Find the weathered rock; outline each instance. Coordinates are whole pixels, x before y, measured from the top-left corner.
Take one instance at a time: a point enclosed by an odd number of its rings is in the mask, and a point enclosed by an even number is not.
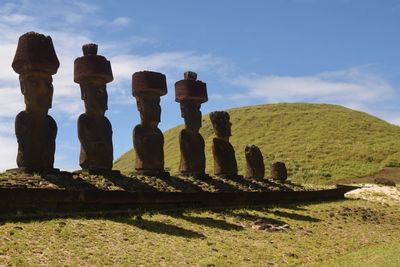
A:
[[[210,119],[212,123],[216,136],[213,140],[212,148],[214,160],[214,174],[218,176],[226,177],[230,177],[234,178],[238,176],[237,174],[238,170],[237,167],[237,163],[233,146],[230,144],[229,139],[231,135],[231,128],[230,117],[228,113],[224,111],[216,111],[210,113]]]
[[[265,172],[265,167],[262,154],[259,148],[255,145],[247,145],[245,149],[245,155],[247,168],[246,171],[246,178],[264,178]]]
[[[270,178],[278,181],[283,182],[287,179],[287,169],[284,162],[275,162],[271,165],[270,174]]]
[[[48,111],[51,107],[53,94],[52,75],[56,73],[59,66],[59,62],[54,49],[51,37],[33,32],[27,32],[19,38],[17,49],[12,65],[14,71],[19,74],[20,85],[26,106],[25,111],[20,112],[17,116],[15,122],[15,131],[18,143],[18,149],[17,160],[18,170],[30,172],[43,172],[56,171],[53,169],[55,148],[55,141],[57,133],[57,127],[56,123],[52,117],[48,115]]]
[[[169,176],[164,170],[164,151],[163,153],[164,138],[162,132],[157,128],[160,121],[161,110],[160,103],[160,96],[167,94],[166,75],[156,72],[144,71],[134,73],[132,77],[132,95],[136,98],[138,111],[140,112],[141,124],[135,126],[133,133],[133,142],[136,155],[135,166],[136,172],[144,175],[161,176]]]
[[[205,177],[205,153],[204,151],[205,145],[203,137],[200,135],[199,130],[201,127],[201,118],[202,114],[200,109],[202,103],[207,101],[207,91],[206,84],[197,80],[197,74],[193,72],[185,72],[184,77],[186,78],[175,83],[175,89],[176,101],[180,103],[181,115],[184,119],[185,127],[180,133],[179,138],[181,156],[180,165],[180,171],[181,175],[200,177]]]
[[[81,144],[80,159],[80,165],[84,170],[95,171],[100,171],[111,170],[113,165],[113,154],[112,131],[112,127],[110,122],[104,115],[108,107],[108,96],[106,86],[107,83],[113,81],[113,76],[110,62],[104,57],[97,54],[97,44],[87,44],[82,47],[84,55],[76,59],[74,63],[74,81],[80,84],[81,92],[81,98],[85,104],[85,113],[81,114],[78,120],[78,136]]]

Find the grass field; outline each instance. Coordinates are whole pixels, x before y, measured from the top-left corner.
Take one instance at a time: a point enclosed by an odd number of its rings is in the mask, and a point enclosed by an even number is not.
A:
[[[87,266],[91,265],[146,266],[272,266],[280,265],[355,266],[395,266],[399,263],[400,213],[399,206],[392,206],[357,200],[349,200],[337,202],[277,207],[243,208],[216,211],[198,210],[188,210],[180,212],[166,212],[144,213],[121,216],[88,218],[66,218],[26,221],[10,221],[2,222],[0,228],[0,265],[31,266],[43,264],[53,266]],[[275,226],[290,225],[281,231],[258,230],[256,226],[270,224]]]
[[[323,104],[298,104],[272,104],[238,108],[229,110],[233,124],[231,141],[235,149],[240,173],[244,174],[245,163],[244,154],[244,148],[246,144],[257,144],[263,152],[267,176],[269,172],[269,163],[279,160],[286,162],[291,178],[296,181],[315,183],[323,183],[345,178],[350,178],[370,175],[379,171],[386,167],[400,167],[400,127],[388,123],[370,115],[339,106]],[[183,126],[179,126],[165,132],[165,165],[173,174],[178,171],[180,157],[178,135]],[[211,146],[213,131],[208,116],[203,117],[203,127],[201,131],[206,143],[207,172],[213,174],[213,168]],[[134,171],[134,154],[132,150],[117,159],[113,168],[128,172]]]

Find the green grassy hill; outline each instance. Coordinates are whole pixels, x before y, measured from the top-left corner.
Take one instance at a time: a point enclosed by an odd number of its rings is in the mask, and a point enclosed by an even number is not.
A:
[[[400,127],[388,123],[371,115],[335,105],[294,103],[295,104],[272,104],[244,107],[228,110],[233,124],[231,142],[235,149],[240,174],[244,174],[245,165],[244,150],[246,144],[257,144],[263,153],[266,166],[266,173],[269,174],[269,166],[272,161],[284,161],[288,168],[291,179],[304,182],[326,182],[343,178],[355,177],[368,175],[379,171],[386,166],[400,166]],[[178,135],[183,126],[181,125],[165,132],[165,167],[173,173],[178,172],[180,157]],[[203,127],[201,131],[206,143],[207,172],[213,174],[213,160],[211,150],[212,139],[214,134],[207,114],[203,118]],[[119,158],[114,164],[114,168],[126,172],[134,171],[134,152],[130,150]]]

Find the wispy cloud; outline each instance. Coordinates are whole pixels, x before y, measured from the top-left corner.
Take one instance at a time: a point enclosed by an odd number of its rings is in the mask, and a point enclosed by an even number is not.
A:
[[[303,102],[330,103],[343,105],[352,108],[365,111],[367,110],[375,114],[385,114],[384,118],[393,122],[398,121],[393,119],[396,115],[400,117],[400,110],[394,112],[392,111],[388,117],[388,112],[380,112],[376,109],[370,107],[397,100],[400,101],[400,96],[394,87],[382,76],[369,70],[365,67],[360,67],[330,72],[325,72],[308,76],[299,76],[247,75],[238,78],[235,82],[245,88],[244,92],[239,94],[235,94],[231,97],[238,101],[245,101],[249,99],[260,99],[268,103],[283,102]]]
[[[125,26],[129,24],[130,23],[130,19],[127,17],[118,17],[116,18],[112,21],[110,22],[110,26]]]
[[[393,98],[396,94],[395,89],[383,78],[376,74],[364,71],[358,68],[330,72],[326,72],[310,76],[260,76],[256,75],[248,76],[244,76],[238,79],[238,83],[246,87],[247,91],[245,97],[252,98],[264,98],[267,102],[294,101],[323,102],[338,103],[347,103],[358,102],[363,103],[374,102]]]
[[[182,75],[183,71],[190,70],[203,71],[211,69],[222,72],[229,67],[229,63],[225,62],[224,59],[216,57],[211,54],[200,54],[193,51],[177,51],[175,52],[170,52],[156,53],[148,55],[118,55],[111,58],[114,72],[116,79],[121,80],[130,79],[133,72],[143,70],[151,70],[163,72],[168,74],[168,78],[173,81],[178,79],[182,79]]]

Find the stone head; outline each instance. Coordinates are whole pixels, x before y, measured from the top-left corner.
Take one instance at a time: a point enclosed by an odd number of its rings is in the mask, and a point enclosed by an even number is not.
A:
[[[53,94],[52,75],[56,74],[59,67],[59,62],[55,52],[52,40],[50,36],[46,36],[42,34],[34,32],[29,32],[24,34],[19,38],[16,52],[12,63],[12,67],[19,75],[20,85],[21,91],[24,96],[27,111],[37,115],[46,115],[51,107]]]
[[[26,111],[31,112],[34,114],[43,115],[47,115],[48,111],[52,106],[53,88],[52,81],[52,77],[49,73],[41,72],[32,72],[25,74],[21,74],[19,78],[20,82],[21,93],[24,95],[24,99],[26,107]]]
[[[140,112],[141,122],[142,125],[153,129],[157,128],[158,125],[160,121],[161,111],[160,100],[160,96],[157,94],[145,93],[147,94],[140,94],[136,95],[136,99],[138,111]]]
[[[108,108],[107,101],[108,103],[108,96],[105,85],[113,80],[113,75],[110,62],[103,56],[97,55],[98,47],[96,44],[90,43],[82,46],[83,56],[76,58],[74,62],[74,81],[80,84],[81,92],[81,97],[85,104],[86,113],[99,116],[104,116],[105,112]]]
[[[100,116],[104,116],[105,113],[108,108],[108,94],[106,88],[106,81],[100,78],[90,79],[80,82],[81,94],[81,99],[84,100],[86,113]]]
[[[199,131],[202,125],[202,114],[200,109],[201,105],[199,102],[195,101],[185,101],[180,103],[181,113],[182,118],[184,118],[185,126],[186,129],[190,131],[197,132]]]
[[[248,144],[250,145],[246,145],[245,150],[245,154],[246,158],[261,157],[262,157],[262,154],[260,150],[257,146],[253,144]]]
[[[231,125],[229,113],[228,113],[224,111],[216,111],[210,113],[210,119],[214,129],[216,136],[219,138],[228,140],[231,135]]]

